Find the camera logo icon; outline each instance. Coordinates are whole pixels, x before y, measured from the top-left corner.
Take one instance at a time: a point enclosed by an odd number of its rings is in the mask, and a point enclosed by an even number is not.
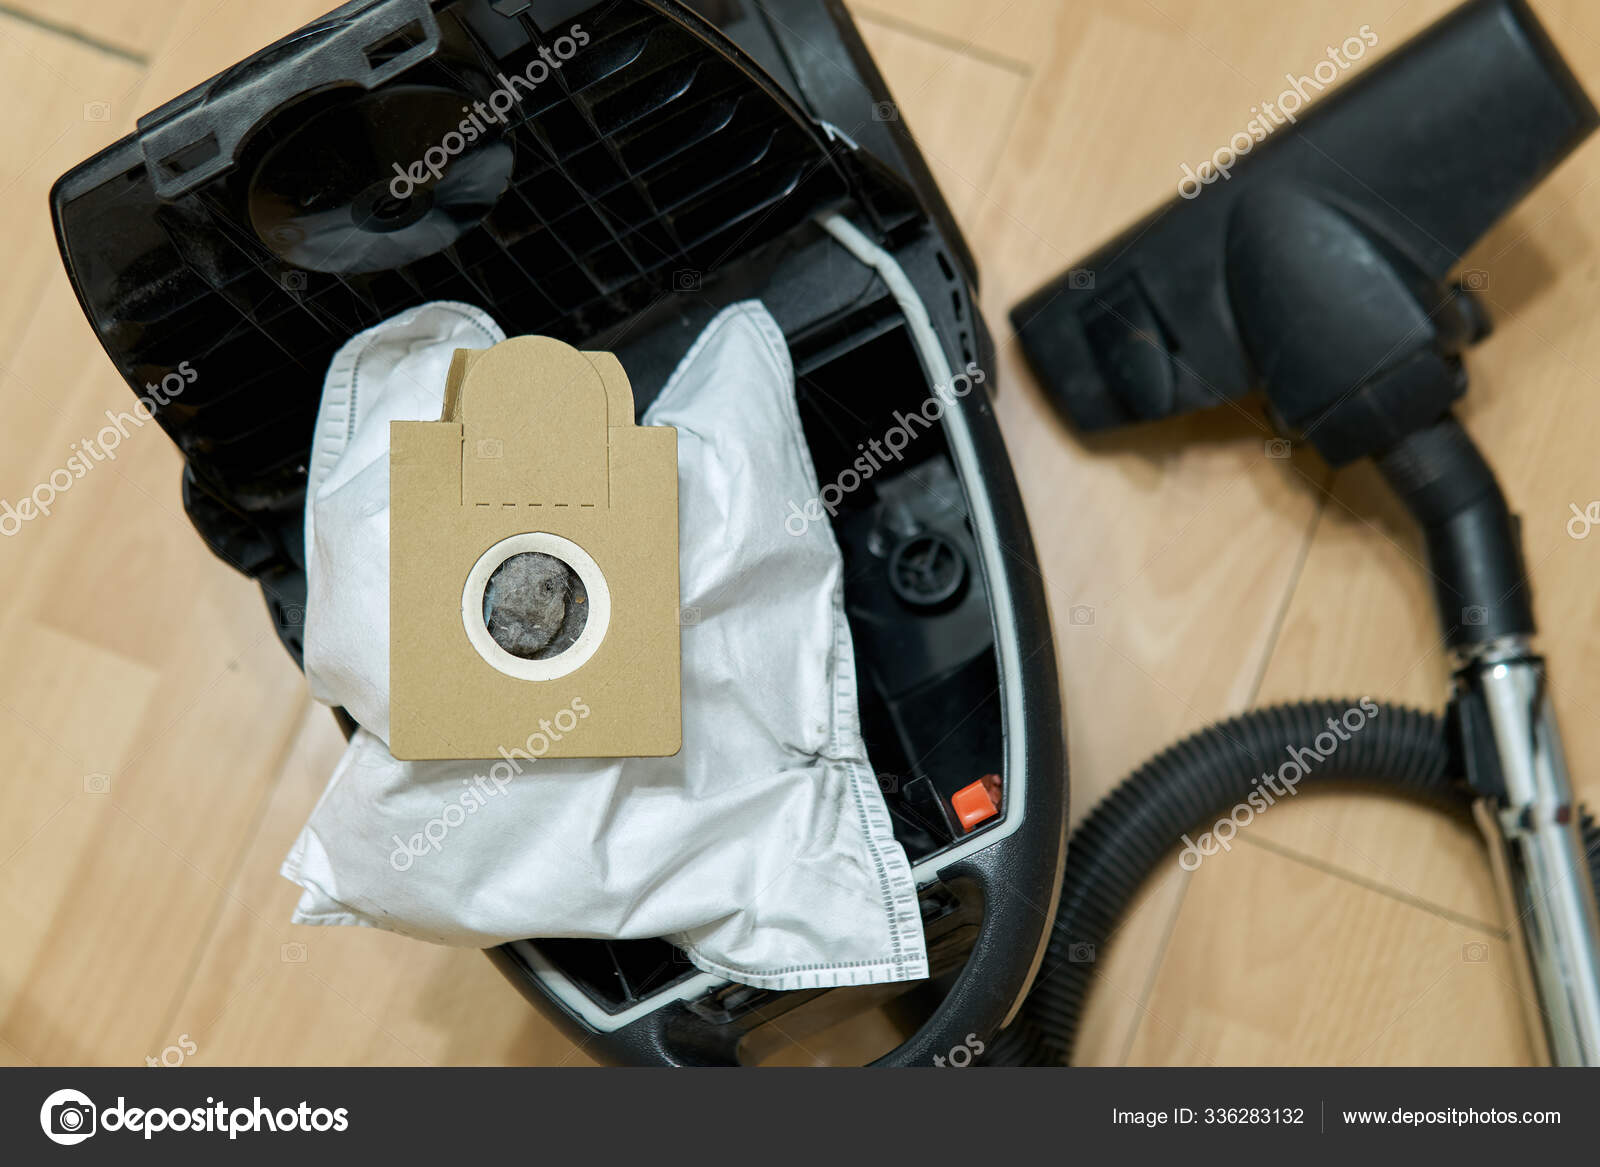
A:
[[[1462,623],[1467,626],[1481,626],[1487,623],[1487,610],[1485,606],[1479,605],[1471,605],[1462,609]]]
[[[505,450],[504,441],[498,438],[479,439],[475,445],[476,458],[483,460],[494,460],[503,458]]]
[[[673,291],[679,293],[696,293],[702,290],[703,282],[703,275],[700,271],[693,269],[681,269],[673,273],[672,278]]]
[[[1069,622],[1072,626],[1085,627],[1094,625],[1096,614],[1094,607],[1086,604],[1073,605],[1069,610]]]
[[[1292,444],[1286,439],[1269,439],[1264,442],[1265,456],[1270,459],[1279,460],[1289,459],[1292,455]]]
[[[83,1093],[72,1089],[61,1089],[48,1096],[41,1107],[40,1120],[43,1131],[50,1140],[61,1145],[77,1145],[97,1132],[97,1110],[94,1103]]]
[[[1462,946],[1462,960],[1467,963],[1486,963],[1489,958],[1489,945],[1484,942],[1470,942]]]

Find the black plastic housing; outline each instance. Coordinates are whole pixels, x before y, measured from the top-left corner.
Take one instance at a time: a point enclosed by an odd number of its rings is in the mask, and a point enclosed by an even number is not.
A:
[[[1458,650],[1488,645],[1511,638],[1529,638],[1536,630],[1531,590],[1521,545],[1520,527],[1491,469],[1456,418],[1448,416],[1407,436],[1376,459],[1380,471],[1419,524],[1427,546],[1429,570],[1442,631],[1448,645]]]
[[[139,131],[63,176],[51,195],[59,243],[80,302],[112,360],[136,392],[187,359],[200,377],[157,416],[185,456],[184,503],[215,554],[262,583],[284,644],[299,658],[298,612],[304,603],[303,498],[309,440],[328,358],[348,337],[413,304],[450,296],[481,304],[511,333],[541,332],[619,355],[643,411],[706,322],[726,303],[758,296],[782,328],[796,360],[801,403],[821,398],[831,436],[807,430],[817,456],[878,436],[872,402],[897,392],[926,397],[927,374],[909,343],[877,356],[906,322],[884,283],[811,221],[838,210],[896,258],[924,300],[949,366],[994,369],[993,346],[976,307],[977,270],[904,124],[874,115],[891,97],[839,0],[355,0],[141,119]],[[987,391],[958,401],[977,456],[959,466],[961,499],[993,516],[1005,554],[971,583],[983,611],[963,624],[966,648],[960,661],[929,653],[912,703],[896,690],[895,742],[939,796],[964,769],[989,760],[1004,768],[1005,816],[974,834],[974,852],[935,868],[922,893],[938,983],[890,989],[916,1002],[917,1032],[884,1062],[926,1065],[973,1033],[992,1033],[1017,1006],[1032,980],[1059,888],[1066,817],[1066,750],[1049,617],[1026,520]],[[729,987],[685,1001],[660,996],[695,972],[666,942],[571,940],[511,944],[489,954],[524,994],[595,1057],[623,1064],[731,1064],[747,1054],[746,1035],[813,996]],[[408,119],[418,87],[481,95],[498,74],[525,66],[575,22],[592,38],[471,164],[496,197],[438,187],[429,193],[451,209],[437,248],[407,231],[433,208],[383,205],[380,181],[419,144]],[[595,1025],[552,993],[535,960],[590,977],[585,1001],[602,1013],[667,1001],[625,1025]],[[299,197],[353,215],[360,260],[344,266],[295,208]],[[866,665],[900,676],[882,657],[949,617],[944,610],[899,612],[901,639],[856,641]],[[940,750],[940,714],[968,692],[967,709],[986,723],[963,750]],[[417,254],[397,253],[364,226],[380,213]],[[881,572],[881,564],[847,549],[846,572]],[[873,386],[827,372],[851,364],[873,371]],[[951,456],[943,437],[927,437],[928,460]],[[854,996],[834,992],[838,1009],[862,1008]],[[343,132],[318,135],[325,118]]]

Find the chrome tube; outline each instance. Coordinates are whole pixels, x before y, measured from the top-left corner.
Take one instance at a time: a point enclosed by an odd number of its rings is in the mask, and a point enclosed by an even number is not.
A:
[[[1474,813],[1487,842],[1512,941],[1519,944],[1518,974],[1527,1004],[1531,1033],[1550,1065],[1600,1066],[1600,914],[1555,715],[1545,683],[1544,663],[1518,638],[1467,655],[1458,674],[1458,707],[1478,732],[1464,724],[1466,748],[1479,754],[1467,764],[1477,798]]]

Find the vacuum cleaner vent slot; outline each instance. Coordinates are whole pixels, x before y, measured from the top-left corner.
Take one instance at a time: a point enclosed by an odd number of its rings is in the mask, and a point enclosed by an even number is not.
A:
[[[412,49],[424,43],[427,39],[426,32],[420,21],[413,21],[395,33],[368,47],[363,51],[367,61],[375,70],[380,69],[399,58]]]
[[[145,119],[139,132],[62,179],[52,205],[80,299],[120,371],[139,392],[186,360],[201,373],[192,388],[157,415],[211,494],[223,500],[288,499],[303,489],[305,456],[326,364],[348,336],[429,299],[453,298],[489,307],[509,333],[543,334],[579,345],[676,293],[695,293],[705,277],[850,195],[850,183],[825,152],[820,132],[741,55],[674,4],[629,0],[588,6],[549,23],[554,8],[467,0],[438,4],[385,0],[348,8],[266,50]]]

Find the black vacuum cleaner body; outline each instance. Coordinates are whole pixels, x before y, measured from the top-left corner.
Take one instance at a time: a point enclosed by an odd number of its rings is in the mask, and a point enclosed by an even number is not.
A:
[[[350,336],[418,303],[451,298],[485,307],[510,334],[541,334],[620,356],[642,413],[699,331],[728,302],[759,297],[784,330],[794,358],[801,415],[821,483],[836,481],[866,443],[929,398],[930,374],[899,298],[815,222],[830,211],[844,215],[906,271],[950,368],[985,371],[985,391],[965,395],[890,468],[840,500],[834,522],[843,550],[867,744],[918,883],[934,978],[923,985],[789,994],[752,989],[700,972],[666,941],[524,940],[489,953],[504,975],[593,1055],[622,1064],[719,1064],[759,1061],[775,1019],[808,1029],[899,996],[908,1036],[883,1062],[926,1065],[995,1030],[1017,1010],[1036,970],[1060,882],[1066,801],[1065,749],[1048,614],[1020,501],[990,405],[994,348],[976,308],[977,271],[947,209],[849,18],[837,0],[532,0],[357,0],[141,118],[137,131],[62,177],[51,196],[59,244],[80,302],[114,364],[137,393],[187,362],[194,383],[156,413],[185,459],[181,494],[197,531],[219,558],[259,582],[283,643],[298,662],[304,593],[303,513],[308,447],[328,360]],[[984,779],[997,810],[963,823],[951,797]]]

